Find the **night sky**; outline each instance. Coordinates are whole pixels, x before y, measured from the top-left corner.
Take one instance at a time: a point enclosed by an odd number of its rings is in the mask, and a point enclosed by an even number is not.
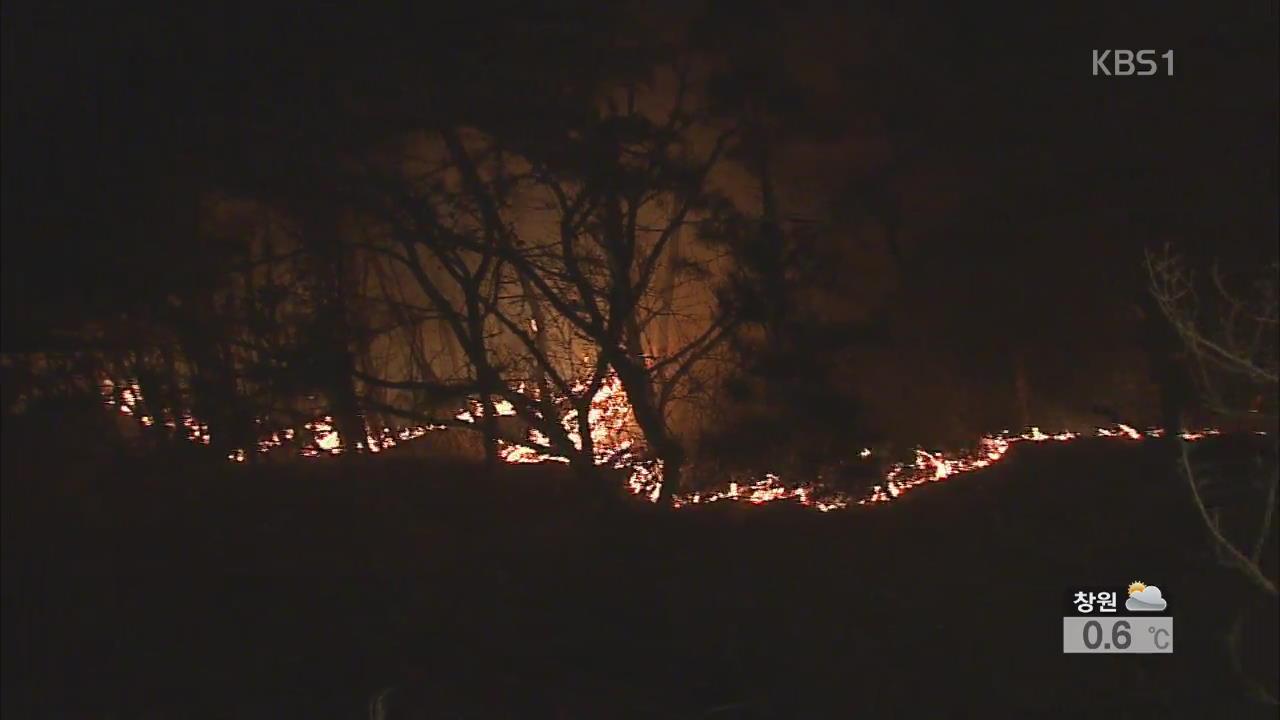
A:
[[[1255,0],[1222,5],[1148,3],[1098,4],[976,4],[810,3],[784,11],[766,3],[711,3],[701,22],[703,44],[745,43],[777,56],[792,77],[818,94],[795,130],[818,147],[853,143],[877,152],[798,156],[792,162],[799,188],[836,216],[870,187],[900,213],[911,260],[914,302],[929,307],[962,298],[968,313],[1010,308],[1010,333],[1027,325],[1012,306],[1050,304],[1080,309],[1053,322],[1068,326],[1134,288],[1141,247],[1173,241],[1214,254],[1257,254],[1276,233],[1276,3]],[[4,7],[4,283],[6,348],[51,322],[75,321],[78,306],[104,310],[150,297],[193,225],[196,191],[212,186],[256,188],[308,165],[317,148],[412,119],[368,120],[352,110],[411,86],[449,87],[463,63],[501,63],[518,57],[525,71],[554,75],[562,63],[608,47],[607,39],[565,48],[618,18],[567,4],[537,11],[469,3],[465,10],[420,10],[416,16],[345,16],[257,4],[163,11],[9,2]],[[1109,47],[1175,49],[1174,77],[1093,78],[1090,50]],[[619,12],[632,27],[657,27],[680,16],[679,5],[657,3]]]

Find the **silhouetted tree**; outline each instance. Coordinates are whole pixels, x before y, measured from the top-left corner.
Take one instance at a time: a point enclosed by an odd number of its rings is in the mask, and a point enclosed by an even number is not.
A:
[[[1186,258],[1166,247],[1159,251],[1147,251],[1146,264],[1152,296],[1181,340],[1204,402],[1216,415],[1237,425],[1265,427],[1269,433],[1266,452],[1256,456],[1251,464],[1230,466],[1211,458],[1200,460],[1186,443],[1181,445],[1180,465],[1196,509],[1208,532],[1219,562],[1240,572],[1250,583],[1273,602],[1277,597],[1277,581],[1266,569],[1266,555],[1275,553],[1276,533],[1275,513],[1280,485],[1280,461],[1275,433],[1280,369],[1277,330],[1279,304],[1280,268],[1275,259],[1244,272],[1229,273],[1216,263],[1207,274],[1207,281],[1193,270]],[[1278,701],[1266,686],[1249,677],[1244,670],[1239,646],[1247,614],[1240,612],[1227,639],[1234,670],[1247,681],[1254,696],[1271,705]]]
[[[883,330],[874,323],[849,321],[829,315],[833,288],[825,285],[823,266],[833,262],[824,251],[831,241],[815,237],[812,229],[800,223],[785,227],[778,221],[767,168],[761,172],[764,215],[758,219],[708,231],[727,247],[736,261],[726,291],[739,313],[739,324],[731,339],[736,368],[725,380],[724,399],[732,409],[724,415],[735,419],[719,424],[704,437],[706,451],[731,460],[736,469],[779,472],[793,480],[809,482],[822,473],[829,480],[858,464],[858,450],[882,440],[869,426],[857,395],[856,378],[849,377],[841,358],[883,338]]]
[[[666,496],[680,486],[686,451],[664,412],[676,386],[690,378],[692,368],[726,337],[733,320],[730,306],[714,307],[690,340],[669,345],[666,357],[655,357],[645,331],[662,312],[658,282],[685,282],[662,275],[672,241],[712,200],[707,174],[722,158],[733,128],[716,126],[708,115],[695,112],[690,68],[678,65],[671,73],[674,95],[660,115],[644,108],[645,81],[630,66],[609,77],[576,75],[547,109],[548,117],[515,127],[504,117],[481,117],[467,124],[441,117],[428,134],[442,161],[407,185],[403,179],[386,181],[370,211],[383,228],[382,240],[367,246],[412,276],[436,315],[443,319],[466,358],[470,376],[482,399],[500,397],[584,473],[593,471],[595,456],[589,425],[591,400],[611,372],[621,380],[649,449],[662,461]],[[560,424],[569,411],[577,416],[576,443]],[[403,388],[399,379],[369,378],[371,383]],[[540,392],[517,392],[520,382]],[[591,361],[584,373],[580,360],[585,354]],[[708,131],[704,146],[693,135]],[[552,407],[553,398],[563,398],[563,407]],[[549,103],[533,99],[536,110]]]
[[[827,129],[812,119],[813,98],[789,72],[778,47],[732,32],[727,35],[743,42],[732,42],[710,30],[709,44],[722,50],[727,60],[712,82],[711,99],[718,113],[735,119],[740,130],[727,155],[749,170],[759,189],[758,215],[748,218],[731,211],[704,224],[703,239],[724,249],[732,259],[724,302],[736,308],[738,323],[731,337],[735,369],[725,378],[724,401],[730,404],[732,421],[717,423],[703,437],[703,450],[735,464],[735,469],[779,472],[811,482],[824,466],[830,470],[876,439],[868,430],[854,387],[839,359],[876,336],[870,324],[840,319],[842,261],[832,250],[841,239],[833,236],[830,218],[802,218],[787,213],[777,191],[777,161],[789,140],[822,138]]]

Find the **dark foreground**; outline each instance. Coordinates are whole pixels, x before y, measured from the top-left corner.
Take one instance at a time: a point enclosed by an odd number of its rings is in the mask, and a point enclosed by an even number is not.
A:
[[[929,716],[1273,717],[1250,703],[1229,670],[1223,637],[1236,611],[1250,607],[1247,653],[1255,675],[1274,683],[1277,651],[1274,605],[1254,598],[1240,579],[1214,564],[1180,482],[1166,470],[1154,446],[1090,440],[1063,446],[1020,446],[997,468],[917,491],[894,505],[825,514],[792,507],[721,506],[664,513],[623,501],[607,507],[570,487],[558,496],[542,491],[561,469],[513,467],[484,487],[474,469],[423,466],[418,460],[317,461],[258,469],[228,466],[200,469],[182,458],[125,464],[46,450],[6,437],[4,484],[4,708],[6,717],[195,718],[364,718],[379,691],[387,718],[769,718]],[[1176,652],[1171,656],[1062,656],[1060,595],[1069,585],[1134,581],[1157,583],[1176,604]]]

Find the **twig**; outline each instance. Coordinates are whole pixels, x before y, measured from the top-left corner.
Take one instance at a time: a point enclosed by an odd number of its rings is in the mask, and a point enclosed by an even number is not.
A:
[[[1277,487],[1280,483],[1280,468],[1273,468],[1265,509],[1258,535],[1251,553],[1250,558],[1255,565],[1260,564],[1262,551],[1269,536],[1274,514],[1277,497]]]
[[[1184,475],[1192,491],[1192,496],[1196,507],[1215,542],[1215,546],[1223,553],[1224,562],[1237,568],[1250,580],[1269,596],[1275,598],[1278,594],[1276,584],[1263,574],[1258,564],[1244,555],[1222,534],[1218,522],[1211,516],[1204,503],[1196,483],[1194,471],[1191,466],[1188,446],[1184,443],[1181,447],[1181,458]]]
[[[1233,672],[1244,684],[1249,695],[1255,700],[1265,705],[1274,706],[1280,705],[1280,701],[1250,675],[1245,670],[1241,657],[1240,642],[1246,617],[1243,611],[1238,613],[1227,636],[1227,650]]]

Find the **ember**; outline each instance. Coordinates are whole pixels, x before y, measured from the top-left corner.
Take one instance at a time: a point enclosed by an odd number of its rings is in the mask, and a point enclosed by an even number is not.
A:
[[[981,438],[973,451],[950,455],[917,448],[913,462],[894,464],[866,496],[858,497],[826,488],[819,477],[818,483],[787,484],[778,474],[766,473],[753,481],[730,480],[722,490],[693,492],[675,496],[674,508],[724,501],[736,501],[757,504],[788,500],[825,512],[857,505],[870,505],[892,501],[913,489],[994,465],[1018,442],[1067,442],[1084,436],[1071,430],[1051,434],[1033,426],[1016,436],[1007,430]],[[645,456],[628,399],[617,374],[610,373],[601,383],[590,405],[589,420],[596,464],[630,471],[627,487],[633,493],[657,503],[662,483],[662,462]],[[500,457],[507,463],[569,462],[567,458],[555,454],[545,436],[531,428],[524,443],[500,442]],[[105,403],[151,427],[156,419],[141,412],[143,393],[137,382],[118,384],[106,379],[102,384]],[[305,424],[314,441],[299,451],[304,458],[343,454],[345,447],[329,415]],[[442,424],[368,431],[361,446],[375,453],[432,432],[446,429]],[[1095,428],[1094,437],[1136,440],[1165,436],[1164,428],[1150,428],[1142,432],[1127,424]],[[207,445],[211,442],[207,426],[186,414],[165,424],[172,428],[180,421],[190,441]],[[293,429],[276,430],[259,443],[257,451],[266,454],[296,437]],[[575,447],[581,447],[576,411],[571,410],[562,417],[562,424]],[[473,400],[470,409],[459,410],[455,418],[472,424],[483,415],[482,404]],[[1181,439],[1191,443],[1222,432],[1214,428],[1182,432]],[[493,404],[496,415],[515,416],[515,408],[507,399]],[[229,453],[228,460],[243,463],[247,458],[244,448]],[[855,453],[863,459],[871,455],[871,450],[863,447]],[[581,382],[573,388],[579,392],[587,387]],[[525,393],[523,384],[514,390]]]

